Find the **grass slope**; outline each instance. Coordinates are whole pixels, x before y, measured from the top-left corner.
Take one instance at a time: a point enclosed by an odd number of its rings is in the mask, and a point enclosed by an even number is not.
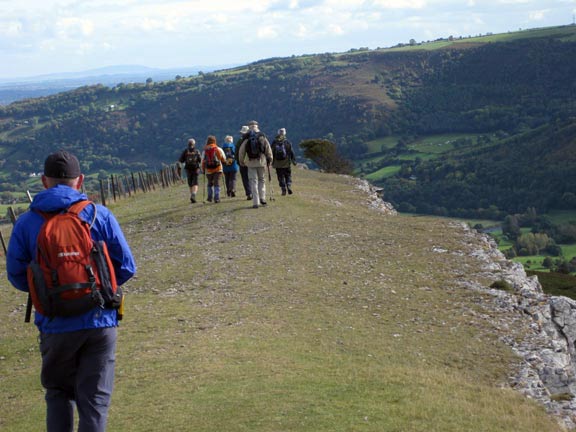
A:
[[[450,221],[423,217],[385,216],[367,206],[367,196],[347,177],[296,170],[293,196],[277,196],[268,207],[253,210],[244,198],[225,199],[219,204],[189,204],[186,185],[136,196],[112,205],[132,246],[139,265],[138,277],[127,284],[127,311],[119,333],[116,385],[109,423],[109,431],[379,431],[557,431],[560,427],[540,406],[507,387],[507,377],[516,358],[500,340],[500,330],[483,311],[488,295],[464,289],[459,282],[479,272],[479,262],[468,253],[478,245]],[[38,379],[39,357],[35,326],[23,324],[24,296],[7,286],[0,300],[1,327],[0,376],[0,429],[5,432],[42,429],[44,412],[42,390]]]

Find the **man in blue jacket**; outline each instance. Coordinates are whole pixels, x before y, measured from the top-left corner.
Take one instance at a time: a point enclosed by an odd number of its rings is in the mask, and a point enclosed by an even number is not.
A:
[[[118,310],[103,308],[97,306],[84,314],[70,317],[49,317],[35,312],[35,323],[40,332],[40,350],[42,358],[41,382],[46,390],[47,415],[46,420],[48,432],[72,432],[74,428],[74,405],[77,409],[79,420],[78,430],[85,432],[100,432],[105,431],[113,387],[118,316]],[[80,190],[84,179],[78,160],[75,156],[65,151],[60,151],[47,156],[42,183],[46,189],[35,196],[30,206],[30,210],[19,217],[11,235],[6,259],[8,279],[17,289],[28,292],[27,267],[35,257],[37,237],[44,220],[40,212],[61,212],[76,202],[88,199]],[[119,286],[135,275],[136,265],[133,256],[118,222],[110,211],[102,205],[87,205],[79,215],[82,220],[93,223],[90,233],[95,241],[101,240],[106,243]]]

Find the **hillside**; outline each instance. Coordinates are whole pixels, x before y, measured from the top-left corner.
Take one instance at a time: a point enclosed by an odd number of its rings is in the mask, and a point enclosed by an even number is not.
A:
[[[404,161],[405,172],[396,177],[390,177],[381,182],[386,191],[386,198],[395,204],[400,210],[463,217],[477,217],[481,215],[496,219],[502,219],[504,215],[524,212],[528,204],[543,213],[553,209],[575,209],[576,173],[574,166],[576,155],[576,120],[570,120],[565,122],[556,122],[538,127],[527,132],[478,145],[455,150],[430,160]]]
[[[0,108],[0,191],[11,192],[26,189],[30,173],[41,171],[43,156],[56,147],[72,148],[85,163],[85,171],[96,177],[129,170],[155,169],[175,161],[190,136],[201,142],[211,133],[221,141],[226,134],[237,135],[241,125],[251,119],[257,119],[266,133],[272,137],[278,128],[285,127],[291,140],[296,144],[307,138],[328,138],[336,143],[341,153],[360,165],[365,158],[376,159],[363,174],[373,176],[372,181],[391,191],[390,197],[399,208],[404,206],[428,213],[457,214],[459,209],[452,203],[439,206],[429,193],[417,193],[430,185],[445,201],[452,198],[451,189],[437,176],[427,176],[420,171],[420,160],[398,150],[420,139],[447,134],[464,136],[462,146],[429,157],[467,165],[464,152],[475,157],[479,166],[492,164],[490,147],[515,148],[510,151],[499,151],[503,168],[514,162],[514,155],[528,147],[528,154],[553,147],[551,139],[531,138],[543,128],[569,128],[576,116],[575,85],[576,26],[563,26],[473,38],[451,38],[394,48],[266,59],[246,65],[169,81],[84,87],[70,92],[18,102]],[[530,195],[546,196],[553,193],[550,182],[537,182],[531,186],[532,194],[523,194],[517,203],[505,205],[510,200],[499,198],[499,190],[515,191],[518,176],[504,168],[497,189],[476,173],[465,172],[464,180],[471,189],[483,189],[482,200],[472,198],[460,201],[466,212],[496,208],[496,213],[536,206],[543,212],[558,208],[559,199],[533,202]],[[574,172],[573,159],[564,159],[562,154],[576,154],[576,142],[568,137],[561,152],[549,152],[547,159],[553,167],[564,163],[566,172]],[[518,172],[538,171],[544,179],[549,177],[552,169],[533,166],[532,160],[524,160]],[[389,139],[397,146],[392,151],[388,148],[371,153],[370,142]],[[405,185],[403,180],[415,177],[415,186]]]
[[[357,179],[297,169],[294,174],[294,196],[275,196],[268,206],[254,211],[244,199],[225,199],[222,203],[189,205],[186,185],[125,198],[112,206],[134,251],[139,266],[137,277],[126,286],[127,308],[119,338],[116,385],[110,422],[110,431],[200,430],[205,431],[443,431],[560,431],[557,419],[546,414],[543,406],[511,388],[523,387],[518,368],[522,362],[510,346],[525,347],[525,337],[536,332],[533,319],[519,308],[503,308],[503,298],[486,287],[503,277],[500,265],[490,260],[487,240],[448,220],[385,214],[373,206],[374,198]],[[23,323],[24,295],[6,287],[0,303],[2,350],[0,354],[0,428],[7,432],[38,429],[43,422],[43,397],[38,378],[39,357],[34,327]],[[6,238],[8,227],[1,227]]]

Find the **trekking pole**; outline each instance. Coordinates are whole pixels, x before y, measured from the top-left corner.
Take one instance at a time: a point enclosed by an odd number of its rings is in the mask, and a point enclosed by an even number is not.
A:
[[[270,182],[270,200],[272,201],[276,200],[275,199],[273,195],[273,184],[271,177],[270,166],[269,164],[267,165],[269,184]]]
[[[27,302],[25,316],[25,323],[29,323],[31,318],[32,306],[32,300],[30,292],[28,293]],[[29,202],[30,203],[32,203],[33,199],[31,194],[29,190],[26,191]],[[15,216],[14,219],[13,223],[15,223]],[[12,210],[12,208],[9,209]]]
[[[204,170],[203,175],[204,182],[203,187],[203,204],[205,204],[206,200],[206,181],[206,174]]]
[[[223,171],[221,177],[224,187],[225,192],[227,197],[228,197],[228,192],[226,176],[225,175]]]
[[[25,315],[25,322],[29,324],[31,317],[32,305],[32,301],[30,292],[28,292],[28,294]],[[16,221],[16,215],[13,208],[9,206],[8,210],[9,216],[13,225],[15,225]],[[5,254],[7,254],[7,251],[4,242],[3,238],[2,240],[2,245],[4,246]],[[31,196],[27,191],[29,200],[31,201]]]

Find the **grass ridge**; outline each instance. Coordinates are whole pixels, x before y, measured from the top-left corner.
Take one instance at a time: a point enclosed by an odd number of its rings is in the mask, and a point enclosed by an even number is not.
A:
[[[512,390],[506,382],[517,358],[500,339],[505,329],[496,327],[485,306],[492,301],[488,293],[463,288],[462,281],[472,278],[487,288],[498,276],[489,274],[472,252],[486,244],[453,222],[436,218],[385,215],[370,207],[371,198],[353,178],[304,170],[294,170],[294,195],[283,197],[274,182],[275,199],[265,208],[251,209],[251,203],[241,198],[189,205],[186,185],[133,197],[112,205],[137,258],[138,276],[127,284],[126,316],[119,331],[116,385],[108,430],[114,431],[200,430],[205,431],[558,431],[558,422],[546,414],[543,407]],[[0,353],[0,428],[4,431],[38,430],[42,425],[44,413],[35,327],[23,324],[24,296],[9,287],[0,299],[2,349]],[[519,328],[511,337],[521,337]]]

